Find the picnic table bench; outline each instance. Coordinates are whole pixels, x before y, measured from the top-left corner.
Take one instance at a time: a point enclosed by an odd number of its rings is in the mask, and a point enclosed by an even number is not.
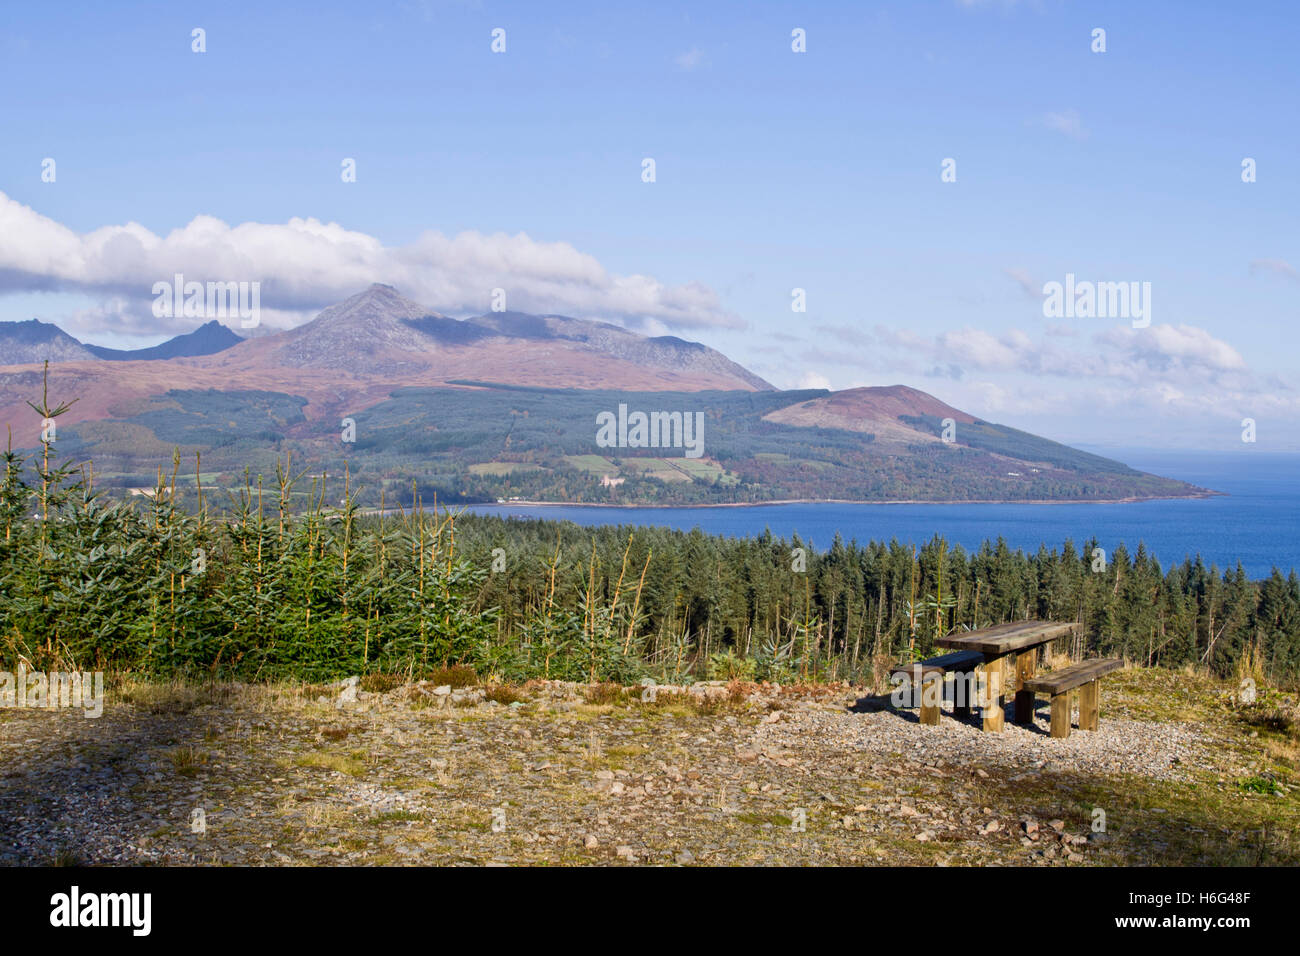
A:
[[[1030,694],[1041,693],[1050,695],[1051,705],[1050,736],[1063,739],[1070,735],[1070,691],[1079,688],[1079,729],[1095,731],[1099,725],[1100,677],[1124,666],[1121,659],[1096,659],[1082,662],[1024,681],[1024,691]]]
[[[940,647],[981,652],[986,658],[980,670],[984,693],[982,711],[984,731],[1001,732],[1004,727],[1003,702],[1004,698],[1005,670],[1010,663],[1014,665],[1011,682],[1015,697],[1014,720],[1020,724],[1032,723],[1034,694],[1024,688],[1024,681],[1035,677],[1041,648],[1057,639],[1068,635],[1081,624],[1029,620],[1002,624],[936,639]]]
[[[1032,620],[998,625],[939,638],[936,643],[952,652],[937,657],[894,667],[891,674],[907,680],[915,696],[919,690],[921,724],[939,724],[943,682],[949,672],[955,674],[954,717],[968,716],[973,702],[981,707],[982,729],[997,733],[1004,729],[1004,687],[1010,667],[1015,723],[1030,724],[1033,720],[1035,694],[1043,693],[1051,696],[1051,736],[1066,737],[1070,731],[1070,692],[1079,688],[1080,706],[1080,729],[1097,730],[1099,719],[1099,681],[1102,676],[1122,666],[1122,661],[1113,659],[1086,661],[1040,676],[1036,672],[1042,647],[1072,632],[1080,624]]]
[[[958,651],[926,660],[898,666],[892,669],[892,675],[907,678],[914,697],[920,695],[920,723],[937,726],[940,721],[940,707],[942,696],[942,684],[948,672],[954,672],[964,684],[956,690],[954,698],[954,712],[956,716],[968,716],[974,697],[974,675],[984,660],[984,654],[976,651]]]

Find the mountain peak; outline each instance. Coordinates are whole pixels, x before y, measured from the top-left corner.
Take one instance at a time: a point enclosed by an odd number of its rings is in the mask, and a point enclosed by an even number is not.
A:
[[[56,324],[33,319],[0,323],[0,353],[5,364],[18,364],[37,363],[48,360],[52,362],[77,361],[95,358],[93,354],[76,339],[66,333]]]
[[[439,313],[403,296],[392,286],[375,282],[364,290],[324,310],[311,321],[277,336],[282,342],[273,353],[275,363],[291,367],[338,368],[361,368],[369,372],[393,373],[428,369],[432,342],[409,323],[426,318],[446,318]]]

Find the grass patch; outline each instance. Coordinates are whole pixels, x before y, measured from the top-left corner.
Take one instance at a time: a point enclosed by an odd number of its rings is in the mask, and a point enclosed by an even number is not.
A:
[[[182,746],[169,751],[167,755],[176,773],[185,776],[193,776],[209,762],[210,755],[192,746]]]
[[[340,772],[350,776],[361,776],[364,772],[364,762],[363,757],[353,754],[337,754],[317,751],[297,756],[293,763],[298,767],[323,769]]]
[[[1279,794],[1283,792],[1276,781],[1266,776],[1258,775],[1237,782],[1238,789],[1245,793],[1270,795]]]

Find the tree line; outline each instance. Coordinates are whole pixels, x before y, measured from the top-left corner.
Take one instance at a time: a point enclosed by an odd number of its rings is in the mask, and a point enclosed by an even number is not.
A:
[[[922,545],[835,540],[826,551],[768,533],[740,539],[648,527],[601,526],[456,513],[420,504],[398,515],[364,513],[352,482],[295,474],[287,458],[270,481],[250,476],[222,503],[204,485],[198,456],[184,501],[178,452],[150,495],[114,499],[97,490],[91,465],[54,464],[48,442],[34,457],[5,449],[0,490],[0,663],[42,669],[120,669],[162,676],[316,680],[374,671],[426,674],[450,665],[471,665],[485,678],[513,681],[536,677],[590,680],[749,678],[786,682],[845,679],[879,685],[893,662],[931,655],[942,635],[1028,617],[1080,623],[1069,653],[1119,655],[1143,665],[1202,665],[1224,676],[1245,667],[1281,684],[1300,678],[1300,579],[1276,569],[1262,581],[1191,558],[1164,570],[1142,547],[1102,555],[1095,540],[1026,554],[998,539],[970,553],[937,537]],[[32,407],[47,421],[67,412],[44,399]]]

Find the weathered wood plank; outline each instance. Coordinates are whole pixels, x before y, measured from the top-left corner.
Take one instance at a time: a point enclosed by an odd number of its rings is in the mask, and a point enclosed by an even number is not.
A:
[[[1097,731],[1099,726],[1099,699],[1100,681],[1095,679],[1079,687],[1079,726],[1080,730]]]
[[[1038,693],[1055,695],[1062,694],[1123,667],[1123,662],[1119,659],[1101,659],[1082,662],[1062,669],[1037,676],[1025,682],[1025,689]]]
[[[954,652],[926,660],[895,666],[890,673],[894,675],[908,676],[916,683],[920,683],[925,674],[942,674],[948,671],[965,670],[973,670],[984,662],[985,658],[981,652],[970,650]]]
[[[1002,732],[1004,728],[1003,663],[1001,659],[995,659],[980,666],[983,684],[981,691],[982,725],[985,732]]]
[[[936,640],[940,646],[958,649],[979,651],[988,654],[1004,654],[1041,645],[1068,634],[1081,625],[1074,623],[1048,622],[1034,620],[1010,623],[961,634],[950,635]]]
[[[1068,692],[1051,697],[1051,709],[1050,736],[1054,738],[1069,738],[1071,729],[1071,711]]]
[[[1034,707],[1034,693],[1024,687],[1027,680],[1032,680],[1036,673],[1038,648],[1032,648],[1017,652],[1015,664],[1014,683],[1014,719],[1017,724],[1032,724]]]
[[[940,723],[941,711],[940,707],[944,682],[942,674],[927,676],[921,684],[920,724],[936,726]]]
[[[977,679],[975,673],[958,671],[954,679],[954,708],[953,713],[955,718],[965,718],[971,716],[972,706],[976,703],[977,685]]]

